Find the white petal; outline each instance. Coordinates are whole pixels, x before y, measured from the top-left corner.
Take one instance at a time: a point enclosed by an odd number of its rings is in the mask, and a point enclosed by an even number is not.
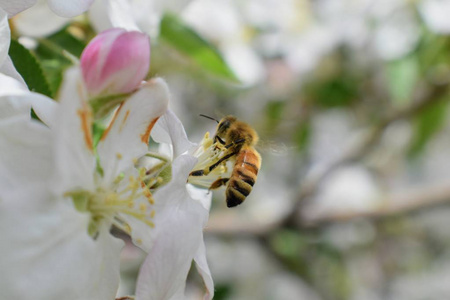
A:
[[[135,30],[140,31],[133,17],[130,2],[126,0],[111,0],[107,3],[109,4],[107,8],[108,10],[108,15],[111,21],[112,27],[118,27],[123,28],[129,30]]]
[[[204,298],[204,300],[211,300],[214,296],[214,285],[210,270],[207,262],[205,245],[203,240],[203,236],[202,235],[200,246],[194,258],[195,263],[198,271],[203,279],[206,288],[206,292]]]
[[[43,95],[35,93],[32,93],[32,97],[27,97],[27,98],[36,114],[42,122],[51,128],[58,126],[57,122],[58,118],[57,115],[58,103],[55,101]]]
[[[37,0],[13,0],[15,1],[7,0],[0,0],[0,8],[4,9],[8,14],[9,16],[10,17],[32,6],[36,1]]]
[[[207,212],[204,208],[195,201],[191,199],[186,189],[186,181],[189,173],[195,164],[196,159],[190,156],[184,155],[176,159],[172,165],[172,172],[173,176],[171,181],[167,184],[159,189],[157,191],[153,196],[155,201],[153,208],[156,213],[154,219],[155,227],[150,230],[148,226],[133,218],[129,218],[125,217],[132,229],[131,235],[134,243],[145,251],[149,252],[154,243],[154,239],[158,236],[159,232],[164,229],[166,220],[170,220],[172,218],[172,214],[181,203],[188,201],[196,202],[196,206],[199,210]],[[205,219],[206,221],[207,216],[206,214]]]
[[[104,182],[108,184],[112,182],[119,173],[134,165],[138,158],[144,155],[148,150],[148,144],[149,136],[153,126],[159,117],[165,113],[169,99],[169,93],[167,85],[161,78],[155,78],[146,83],[136,92],[117,110],[113,120],[109,127],[106,131],[98,145],[97,150],[104,173]]]
[[[212,196],[212,192],[207,190],[203,188],[199,188],[191,184],[187,184],[186,187],[189,193],[190,197],[202,204],[203,207],[208,211],[210,211],[211,205]]]
[[[94,0],[73,0],[69,1],[65,0],[47,0],[49,6],[52,10],[54,12],[61,17],[65,17],[69,18],[77,16],[87,11]]]
[[[10,42],[10,30],[8,22],[8,17],[5,11],[0,7],[0,65],[2,65],[6,59],[8,55],[8,53]]]
[[[0,73],[2,73],[7,76],[11,77],[16,80],[21,84],[22,84],[24,88],[28,89],[26,84],[24,80],[20,74],[15,68],[13,63],[10,57],[8,56],[7,56],[0,68]],[[1,40],[1,36],[0,38]]]
[[[163,187],[154,195],[157,207],[155,221],[156,238],[150,252],[141,268],[138,279],[136,294],[136,299],[174,299],[183,294],[186,278],[193,259],[199,248],[202,238],[203,225],[207,217],[207,211],[196,201],[190,198],[185,187],[186,178],[195,163],[195,158],[188,156],[181,156],[173,162],[173,170],[174,178],[169,184]],[[163,211],[157,209],[163,207]]]
[[[23,114],[12,115],[7,119],[0,120],[0,201],[14,201],[27,200],[27,196],[31,198],[30,190],[35,189],[40,190],[44,189],[52,170],[51,141],[51,134],[47,127],[37,122],[31,121],[29,115]],[[6,106],[10,102],[0,100],[0,111],[9,110]]]
[[[6,97],[18,95],[25,95],[29,94],[28,88],[25,86],[19,81],[11,77],[4,74],[0,73],[0,97],[6,96]],[[20,102],[16,104],[20,106]]]
[[[92,5],[89,10],[88,13],[89,19],[92,26],[95,30],[97,32],[101,32],[105,30],[113,27],[108,13],[109,1],[110,0],[96,0]]]
[[[13,78],[0,73],[0,103],[1,101],[0,119],[5,119],[17,115],[21,115],[30,116],[30,109],[33,108],[35,112],[40,119],[44,123],[49,126],[52,127],[55,122],[57,102],[41,94],[29,92],[27,87],[17,80]]]
[[[92,190],[94,186],[93,176],[95,168],[95,159],[93,151],[93,144],[91,131],[92,123],[92,114],[87,102],[87,97],[83,86],[79,69],[73,68],[66,72],[60,95],[60,105],[58,105],[56,121],[58,125],[55,129],[55,158],[58,171],[55,177],[55,188],[57,193],[61,194],[70,190],[82,187],[85,190]]]
[[[23,12],[12,19],[15,29],[22,35],[33,37],[40,37],[49,35],[61,29],[64,25],[70,21],[69,19],[61,17],[57,15],[50,9],[45,0],[38,0],[36,5],[29,9]]]
[[[89,216],[76,212],[70,204],[61,199],[50,199],[49,195],[41,194],[35,192],[29,194],[28,201],[0,203],[0,225],[2,238],[9,242],[0,244],[0,290],[4,299],[21,299],[25,300],[44,299],[48,300],[67,299],[113,299],[117,290],[119,278],[119,255],[123,242],[112,237],[108,231],[103,231],[97,239],[93,240],[86,232]]]
[[[192,213],[180,210],[174,214],[175,218],[161,231],[161,235],[156,239],[155,244],[143,264],[139,274],[136,293],[136,299],[169,299],[184,289],[186,278],[196,251],[200,242],[201,236],[201,224],[196,220],[198,216]]]
[[[152,131],[152,137],[156,142],[160,143],[171,144],[173,147],[173,153],[172,157],[175,158],[179,156],[190,149],[196,145],[188,141],[187,135],[183,126],[181,122],[174,113],[169,109],[158,121]]]

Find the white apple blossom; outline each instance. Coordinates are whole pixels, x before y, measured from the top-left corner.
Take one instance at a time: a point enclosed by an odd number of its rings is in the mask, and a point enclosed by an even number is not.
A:
[[[70,18],[79,15],[87,10],[93,2],[95,0],[73,0],[69,1],[57,0],[47,0],[46,2],[51,10],[55,13],[60,16]],[[0,0],[0,7],[6,11],[10,17],[31,7],[37,3],[37,0]]]
[[[211,201],[211,193],[186,183],[188,176],[198,161],[197,157],[193,155],[195,148],[204,148],[204,141],[198,147],[189,141],[181,123],[172,111],[168,110],[165,115],[158,120],[152,133],[153,139],[161,144],[169,145],[171,149],[167,156],[170,162],[173,158],[172,167],[173,179],[154,194],[156,211],[164,211],[155,215],[155,225],[156,239],[153,246],[140,271],[137,284],[136,295],[136,300],[159,299],[184,299],[184,290],[187,275],[193,260],[199,273],[202,277],[206,288],[204,299],[212,299],[214,292],[213,282],[206,258],[206,252],[203,240],[203,229],[206,224]],[[170,206],[170,210],[159,209],[160,204]]]
[[[1,147],[0,228],[2,235],[8,242],[0,244],[0,286],[1,296],[9,299],[112,299],[116,293],[119,277],[119,253],[124,243],[109,234],[109,229],[114,225],[133,235],[139,236],[143,239],[152,235],[153,199],[146,186],[141,182],[142,174],[134,166],[135,161],[147,151],[147,143],[151,128],[158,117],[164,113],[168,102],[168,88],[161,79],[155,79],[145,84],[122,105],[94,152],[91,130],[92,118],[78,70],[70,70],[62,90],[60,104],[56,108],[56,117],[50,121],[49,127],[30,119],[29,113],[18,113],[7,116],[0,121],[0,131]],[[17,101],[8,101],[11,96],[3,96],[0,105],[10,111]],[[28,93],[27,98],[37,97],[32,93]],[[139,228],[146,228],[146,232],[139,232]],[[19,111],[26,112],[26,105]],[[145,225],[133,228],[133,224]]]

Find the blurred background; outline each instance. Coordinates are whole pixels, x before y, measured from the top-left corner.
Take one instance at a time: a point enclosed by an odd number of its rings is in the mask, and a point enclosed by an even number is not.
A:
[[[171,107],[184,124],[191,141],[199,142],[206,131],[214,132],[216,123],[198,116],[204,114],[217,118],[232,114],[253,126],[261,138],[262,167],[253,191],[242,205],[232,209],[226,207],[223,190],[214,191],[210,218],[205,233],[207,255],[216,288],[216,299],[236,299],[376,300],[380,299],[437,300],[450,298],[450,129],[448,84],[450,80],[450,0],[281,0],[212,0],[170,1],[170,5],[153,3],[163,13],[153,16],[141,9],[144,2],[133,0],[135,18],[152,37],[151,75],[163,76],[168,82],[173,96]],[[63,71],[71,62],[64,57],[55,55],[55,45],[79,57],[84,46],[101,26],[95,5],[89,13],[70,22],[54,23],[43,32],[29,32],[26,15],[20,14],[11,21],[17,42],[10,47],[28,47],[40,63],[49,83],[49,94],[56,94]],[[136,274],[145,254],[130,245],[123,253],[123,285],[118,294],[133,294]],[[193,268],[186,288],[189,299],[200,299],[203,289],[201,279]]]

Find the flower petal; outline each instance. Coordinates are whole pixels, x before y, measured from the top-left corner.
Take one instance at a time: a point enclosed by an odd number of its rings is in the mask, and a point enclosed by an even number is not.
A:
[[[4,74],[0,73],[0,97],[10,97],[20,95],[25,95],[30,93],[27,87],[22,84],[22,83],[11,77]],[[19,103],[14,103],[19,107],[23,103],[17,102]],[[0,116],[5,114],[2,113],[4,112],[0,112]]]
[[[41,94],[29,92],[27,87],[21,82],[13,78],[0,73],[0,108],[1,106],[0,115],[0,120],[3,119],[9,118],[16,115],[26,115],[28,120],[30,117],[30,110],[32,107],[36,114],[43,123],[51,127],[55,123],[57,102]]]
[[[174,159],[195,146],[195,144],[190,142],[187,137],[187,135],[181,122],[173,112],[169,109],[158,121],[155,126],[152,132],[152,137],[156,142],[161,143],[169,144],[173,146],[173,157]]]
[[[186,179],[195,162],[195,158],[183,154],[173,162],[173,171],[176,175],[170,183],[163,187],[154,195],[156,204],[155,231],[156,237],[150,252],[141,268],[138,279],[136,294],[136,299],[172,299],[183,294],[187,275],[194,257],[199,249],[202,238],[203,225],[209,213],[196,201],[190,198],[185,186]]]
[[[112,23],[111,25],[111,20],[108,14],[109,0],[97,0],[92,4],[88,12],[89,20],[91,25],[95,30],[97,32],[101,32],[108,29],[113,27]]]
[[[133,17],[130,2],[125,0],[113,0],[108,2],[108,15],[111,21],[112,27],[119,27],[124,28],[130,31],[135,30],[140,31]]]
[[[66,72],[60,95],[60,105],[58,105],[56,121],[58,125],[54,130],[55,134],[55,158],[57,170],[55,177],[55,182],[54,187],[59,194],[81,187],[85,190],[92,190],[94,187],[94,181],[93,177],[95,168],[95,161],[91,128],[92,126],[92,113],[87,101],[86,91],[83,85],[81,78],[80,70],[76,68],[72,68]]]
[[[22,35],[33,37],[40,37],[47,36],[57,31],[62,28],[65,24],[69,22],[70,20],[57,15],[47,6],[47,1],[43,0],[38,0],[36,5],[14,17],[12,20],[14,25],[15,30],[16,30]]]
[[[2,118],[0,121],[0,201],[17,201],[30,198],[30,189],[42,189],[45,185],[47,179],[50,175],[52,170],[50,140],[51,136],[48,128],[37,122],[31,121],[29,115],[23,114],[12,115],[8,118]],[[0,103],[0,111],[11,111],[12,109],[7,107],[10,103],[1,98]]]
[[[200,246],[194,258],[195,263],[198,271],[202,278],[206,288],[206,292],[204,298],[204,300],[211,300],[214,296],[214,285],[210,270],[207,262],[206,255],[206,250],[202,235]]]
[[[203,188],[199,188],[191,184],[187,184],[186,187],[191,197],[192,198],[202,204],[203,207],[208,211],[210,211],[212,199],[212,192],[207,190]]]
[[[137,159],[145,154],[148,150],[148,144],[149,136],[154,124],[162,114],[166,111],[169,99],[169,93],[167,85],[163,79],[155,78],[144,84],[141,88],[122,104],[116,112],[113,120],[105,132],[98,145],[97,149],[101,165],[104,172],[104,183],[111,183],[118,174],[134,164]]]
[[[6,13],[3,9],[2,10],[0,5],[0,64],[1,66],[6,59],[8,55],[8,53],[10,42],[10,30],[8,22],[8,17]],[[1,1],[0,4],[1,6]]]
[[[8,55],[0,67],[0,73],[1,73],[10,77],[11,77],[16,80],[21,84],[22,84],[24,88],[28,89],[26,84],[20,73],[16,70],[12,61],[10,57]]]
[[[113,28],[102,32],[95,37],[87,46],[82,53],[80,61],[83,76],[86,86],[91,97],[103,97],[107,95],[114,95],[118,94],[129,93],[137,89],[148,73],[150,62],[150,44],[149,37],[145,34],[138,31],[127,31],[121,28]]]
[[[117,290],[119,279],[119,254],[124,242],[111,236],[107,230],[103,230],[95,241],[86,232],[89,216],[79,213],[67,202],[62,199],[51,199],[48,194],[42,194],[29,190],[28,201],[0,202],[0,225],[2,237],[9,242],[0,244],[0,289],[5,299],[74,299],[114,299]]]
[[[30,7],[36,3],[36,0],[13,0],[15,1],[7,0],[0,0],[0,7],[5,10],[8,14],[9,18],[10,17]]]
[[[117,288],[119,276],[119,252],[123,244],[111,236],[107,230],[101,233],[96,241],[87,234],[87,228],[90,215],[77,213],[69,200],[54,197],[50,189],[49,177],[52,172],[51,133],[47,127],[22,114],[0,121],[0,226],[1,236],[8,242],[0,244],[0,290],[4,299],[113,299]],[[0,100],[0,104],[9,103]]]
[[[71,18],[79,15],[87,11],[94,0],[73,0],[69,1],[57,0],[47,0],[49,6],[53,12],[62,17]]]

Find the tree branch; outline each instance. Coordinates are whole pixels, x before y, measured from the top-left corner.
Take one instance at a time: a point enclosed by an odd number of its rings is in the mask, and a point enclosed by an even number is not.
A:
[[[382,136],[386,128],[393,123],[399,120],[408,119],[414,116],[428,108],[447,99],[443,97],[448,91],[448,86],[436,86],[425,96],[418,100],[413,102],[410,106],[392,113],[388,114],[378,122],[356,146],[348,151],[318,174],[315,174],[305,179],[299,190],[295,203],[291,212],[282,222],[283,225],[294,225],[299,217],[298,214],[305,199],[313,195],[317,190],[319,185],[332,173],[344,165],[359,160],[370,152]]]

